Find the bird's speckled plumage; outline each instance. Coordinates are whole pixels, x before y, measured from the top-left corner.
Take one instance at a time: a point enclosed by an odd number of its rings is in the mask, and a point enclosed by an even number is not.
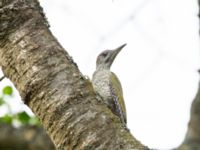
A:
[[[122,123],[125,124],[126,124],[127,121],[126,116],[126,110],[124,101],[123,96],[122,88],[119,80],[116,75],[112,72],[111,73],[110,68],[116,56],[119,52],[125,45],[123,45],[118,48],[114,50],[108,50],[104,51],[98,56],[97,60],[97,64],[96,71],[94,72],[92,80],[93,86],[95,90],[102,98],[106,105],[110,108],[113,113],[119,117],[120,117]]]

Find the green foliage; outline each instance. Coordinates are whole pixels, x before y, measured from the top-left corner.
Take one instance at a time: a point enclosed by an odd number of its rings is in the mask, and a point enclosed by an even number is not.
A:
[[[29,123],[29,124],[33,125],[37,125],[40,126],[41,124],[38,118],[34,116],[30,118]]]
[[[13,124],[17,122],[20,125],[40,125],[39,119],[34,116],[31,116],[25,111],[20,112],[16,113],[13,114],[11,110],[13,109],[12,108],[6,100],[5,102],[5,96],[12,96],[13,92],[13,90],[11,86],[5,86],[2,91],[2,95],[3,94],[0,98],[0,110],[2,106],[7,106],[8,110],[9,110],[11,111],[6,112],[8,113],[1,117],[0,118],[0,123]],[[14,99],[14,97],[10,97],[10,99]]]
[[[1,96],[0,99],[0,106],[4,104],[5,104],[5,102],[3,98]]]
[[[17,122],[21,125],[40,125],[40,124],[39,120],[35,117],[34,116],[30,116],[24,111],[22,112],[17,113],[14,115],[5,114],[4,116],[0,117],[0,123],[13,124],[15,122]]]
[[[28,112],[23,111],[21,112],[20,112],[16,114],[16,118],[21,124],[25,125],[30,124],[35,125],[39,125],[40,124],[38,119],[37,118],[33,116],[30,116],[26,113]]]
[[[0,121],[1,123],[12,124],[13,120],[13,117],[10,115],[7,114],[5,115],[1,117],[0,116]]]
[[[7,86],[3,88],[3,93],[4,95],[8,95],[11,96],[13,92],[13,90],[11,86]]]
[[[28,124],[29,122],[31,117],[24,111],[17,114],[17,119],[23,124]]]

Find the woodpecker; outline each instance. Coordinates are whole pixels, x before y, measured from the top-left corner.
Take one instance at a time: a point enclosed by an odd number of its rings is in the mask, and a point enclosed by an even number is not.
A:
[[[127,44],[124,44],[113,50],[106,50],[99,54],[96,61],[96,71],[93,73],[92,82],[94,89],[102,98],[104,103],[108,106],[114,114],[118,116],[123,124],[126,125],[127,121],[126,116],[126,111],[121,84],[119,80],[116,75],[112,72],[110,70],[112,64],[118,54],[126,45]]]

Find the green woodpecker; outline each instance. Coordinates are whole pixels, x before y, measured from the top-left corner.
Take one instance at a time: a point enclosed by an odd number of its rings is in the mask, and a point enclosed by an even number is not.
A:
[[[117,55],[123,48],[127,44],[124,44],[119,47],[113,50],[106,50],[99,54],[96,61],[96,70],[93,75],[92,82],[94,89],[102,98],[106,105],[110,108],[113,113],[119,117],[122,123],[126,125],[127,120],[126,119],[126,110],[124,101],[123,96],[122,88],[119,80],[116,75],[112,72],[111,73],[110,68],[113,62]]]

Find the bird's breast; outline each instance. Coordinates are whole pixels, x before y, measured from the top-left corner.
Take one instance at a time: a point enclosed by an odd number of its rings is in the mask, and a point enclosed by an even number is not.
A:
[[[100,97],[101,95],[103,99],[107,99],[107,98],[111,97],[110,89],[109,85],[110,81],[109,78],[110,80],[111,72],[108,70],[103,70],[99,71],[95,71],[93,75],[92,82],[94,89],[94,90],[100,94]]]

